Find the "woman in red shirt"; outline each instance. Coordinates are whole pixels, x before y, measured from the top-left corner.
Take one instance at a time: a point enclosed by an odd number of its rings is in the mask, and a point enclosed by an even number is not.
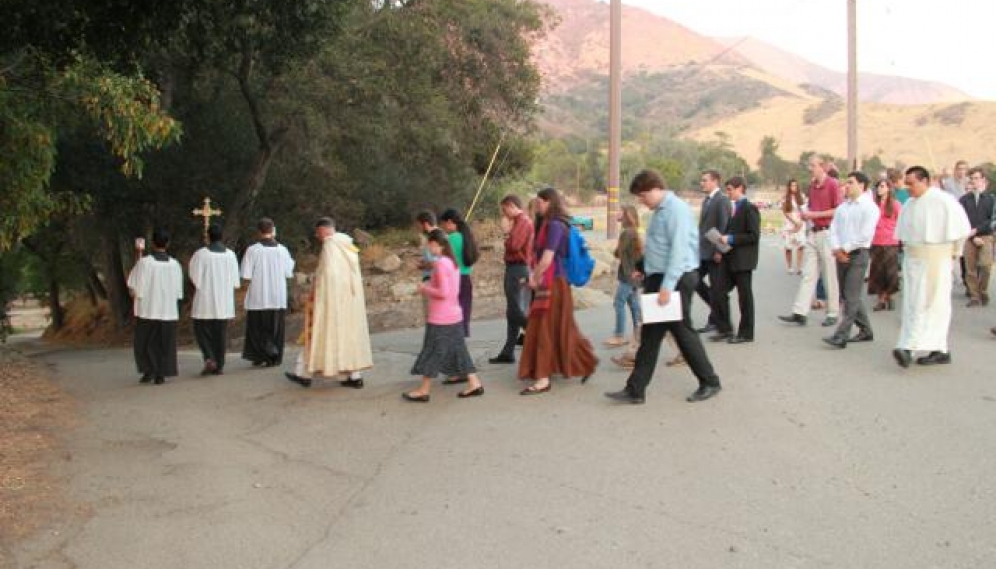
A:
[[[871,260],[868,282],[868,294],[878,295],[878,303],[873,307],[873,311],[893,310],[894,306],[891,296],[899,291],[899,243],[895,236],[896,223],[902,207],[901,203],[896,199],[894,188],[888,180],[883,179],[876,184],[874,198],[881,211],[870,250]]]

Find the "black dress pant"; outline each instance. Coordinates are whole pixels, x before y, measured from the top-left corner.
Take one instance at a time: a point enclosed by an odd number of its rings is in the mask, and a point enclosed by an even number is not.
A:
[[[507,264],[504,275],[504,291],[506,299],[506,314],[507,326],[506,341],[500,353],[503,356],[514,357],[515,346],[520,333],[525,330],[528,321],[526,313],[528,307],[530,290],[526,283],[529,277],[529,268],[524,264]]]
[[[720,386],[720,381],[714,370],[698,335],[692,326],[690,316],[691,303],[698,281],[698,272],[689,270],[678,280],[674,294],[680,294],[684,320],[671,322],[653,323],[644,323],[641,328],[640,346],[636,354],[634,367],[627,381],[627,388],[632,395],[639,397],[643,396],[655,370],[662,342],[669,332],[673,335],[679,350],[699,382],[700,386]],[[663,278],[662,274],[647,275],[645,282],[645,293],[659,292]]]
[[[729,313],[727,285],[725,272],[722,263],[716,263],[710,259],[700,261],[700,265],[697,270],[698,280],[695,291],[710,309],[708,323],[716,326],[718,332],[725,333],[731,331],[731,327]]]
[[[737,336],[746,339],[754,339],[754,325],[755,321],[754,308],[754,301],[752,289],[752,271],[731,271],[726,274],[729,281],[728,290],[737,289],[740,320]]]

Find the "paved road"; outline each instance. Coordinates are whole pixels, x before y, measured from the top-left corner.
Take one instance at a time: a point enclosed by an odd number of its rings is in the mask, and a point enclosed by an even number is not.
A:
[[[787,310],[797,281],[782,272],[780,254],[773,242],[767,245],[758,277],[758,343],[742,346],[708,346],[726,388],[716,400],[694,405],[683,402],[695,383],[688,371],[660,368],[643,407],[617,406],[602,397],[602,391],[620,387],[626,375],[608,362],[609,350],[598,349],[604,363],[588,386],[560,380],[549,395],[522,399],[511,368],[482,365],[487,394],[477,400],[456,400],[456,388],[437,388],[429,405],[403,403],[399,393],[413,385],[407,373],[421,342],[420,330],[376,335],[376,366],[362,392],[335,387],[304,390],[283,380],[277,371],[253,370],[239,362],[218,378],[181,377],[162,388],[137,384],[128,350],[56,351],[41,357],[54,365],[61,384],[81,400],[85,421],[69,438],[70,460],[61,466],[79,509],[16,553],[19,567],[69,568],[520,568],[524,567],[975,568],[996,566],[996,388],[990,366],[992,310],[955,309],[954,365],[900,371],[888,355],[897,334],[897,313],[875,313],[877,341],[838,352],[821,345],[824,328],[782,326],[774,316]],[[491,354],[504,323],[475,322],[472,351],[481,363]],[[584,330],[599,341],[610,333],[611,307],[578,313]],[[183,351],[180,368],[189,374],[200,368],[196,353]]]

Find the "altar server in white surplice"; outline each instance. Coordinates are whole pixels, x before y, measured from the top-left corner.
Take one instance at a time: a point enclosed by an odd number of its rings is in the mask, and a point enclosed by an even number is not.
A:
[[[245,299],[247,318],[244,347],[242,357],[252,362],[254,366],[274,366],[281,364],[284,350],[285,318],[287,306],[287,280],[293,277],[294,261],[286,248],[275,240],[275,229],[272,219],[262,218],[258,223],[259,241],[247,249],[242,263],[241,276],[250,283]]]
[[[134,314],[136,318],[133,347],[135,360],[143,383],[153,382],[158,385],[164,383],[166,377],[177,376],[177,365],[176,330],[179,313],[178,304],[183,295],[183,279],[182,270],[178,262],[166,253],[170,238],[165,229],[155,229],[152,238],[153,245],[151,254],[143,257],[136,263],[128,277],[127,284],[134,301]]]
[[[929,352],[915,361],[921,365],[948,364],[951,360],[948,344],[948,334],[952,310],[951,300],[953,259],[961,256],[964,242],[972,230],[964,209],[951,195],[940,189],[929,186],[930,176],[925,168],[915,165],[906,171],[905,184],[909,189],[911,197],[903,207],[897,222],[896,237],[902,242],[904,250],[903,264],[902,322],[899,339],[893,354],[900,367],[908,367],[916,351]]]
[[[345,387],[362,388],[364,384],[360,372],[373,366],[367,319],[364,292],[357,249],[348,235],[336,232],[333,220],[324,216],[316,222],[315,235],[322,244],[318,265],[312,281],[312,289],[306,304],[305,315],[304,347],[298,357],[295,371],[286,373],[287,378],[304,386],[311,386],[313,378],[347,376],[339,383]]]
[[[222,231],[220,225],[212,223],[208,229],[208,239],[210,244],[196,251],[189,262],[189,277],[196,289],[191,313],[195,337],[202,354],[204,365],[201,375],[222,375],[225,364],[225,354],[227,346],[227,328],[229,321],[235,317],[234,291],[240,287],[240,276],[238,263],[234,252],[226,248],[222,241]]]

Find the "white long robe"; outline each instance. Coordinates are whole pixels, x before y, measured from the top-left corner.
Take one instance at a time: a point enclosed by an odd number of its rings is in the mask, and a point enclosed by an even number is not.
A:
[[[315,375],[330,376],[372,368],[373,363],[366,312],[364,289],[361,276],[358,252],[350,236],[340,233],[336,233],[324,241],[313,283],[313,303],[308,320],[303,357],[306,375],[310,377]]]
[[[903,207],[897,222],[895,234],[904,246],[902,309],[902,322],[897,348],[914,351],[933,351],[948,352],[948,334],[952,311],[951,299],[953,259],[961,255],[964,242],[972,229],[964,209],[951,195],[937,188],[931,188],[918,198],[911,198]]]

